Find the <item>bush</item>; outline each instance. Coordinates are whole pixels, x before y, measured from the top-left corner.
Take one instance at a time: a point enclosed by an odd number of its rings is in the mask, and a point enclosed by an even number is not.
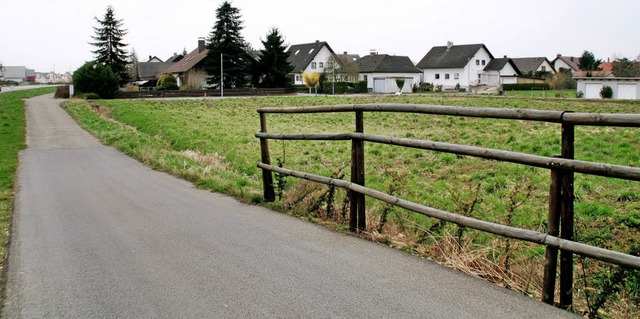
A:
[[[58,86],[54,95],[54,98],[61,98],[66,99],[70,97],[70,93],[69,86],[67,85],[63,86]]]
[[[324,83],[324,89],[323,93],[326,94],[332,94],[333,91],[336,94],[341,94],[352,93],[354,90],[351,83],[347,82],[338,81],[334,82],[327,81],[325,82]]]
[[[73,82],[76,92],[81,93],[94,93],[103,99],[110,99],[115,97],[115,95],[119,88],[119,79],[118,75],[114,74],[110,67],[94,62],[87,62],[73,73]]]
[[[355,93],[368,93],[368,81],[358,81],[355,85]]]
[[[517,84],[503,84],[503,89],[506,91],[530,90],[549,90],[549,85],[546,83],[521,83]]]
[[[601,98],[605,99],[609,99],[612,98],[613,94],[613,91],[611,87],[609,86],[603,86],[599,93]]]
[[[158,91],[171,90],[178,90],[177,81],[174,75],[169,73],[164,73],[159,79],[156,88]]]
[[[582,98],[584,97],[584,93],[582,91],[578,91],[576,94],[576,98]]]

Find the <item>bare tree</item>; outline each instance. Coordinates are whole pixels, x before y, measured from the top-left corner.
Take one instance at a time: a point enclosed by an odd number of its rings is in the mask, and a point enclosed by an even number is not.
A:
[[[354,59],[350,55],[344,54],[336,55],[334,54],[329,58],[328,63],[328,67],[324,72],[331,74],[335,74],[335,80],[340,81],[355,82],[358,78],[359,70],[358,66]]]

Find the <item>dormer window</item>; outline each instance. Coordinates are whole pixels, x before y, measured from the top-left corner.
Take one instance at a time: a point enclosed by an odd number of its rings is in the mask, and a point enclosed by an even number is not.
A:
[[[295,55],[297,55],[300,51],[301,50],[297,50],[294,54]]]
[[[310,54],[314,51],[313,47],[311,50],[310,48],[309,54]]]

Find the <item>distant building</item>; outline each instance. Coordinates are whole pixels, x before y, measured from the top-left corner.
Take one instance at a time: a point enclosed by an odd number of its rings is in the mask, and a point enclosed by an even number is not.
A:
[[[554,68],[557,72],[559,72],[563,69],[569,70],[573,73],[574,72],[580,71],[579,64],[579,59],[578,57],[568,56],[563,56],[559,54],[558,54],[556,58],[552,62],[552,64]]]
[[[23,66],[4,66],[4,79],[5,81],[9,81],[17,83],[22,83],[26,81],[26,74],[27,68]]]
[[[422,76],[422,71],[414,66],[413,62],[406,56],[395,56],[384,54],[373,53],[356,61],[358,67],[360,80],[367,81],[367,86],[370,92],[379,93],[412,92],[412,88],[414,84],[419,84]],[[399,81],[403,87],[398,87]]]
[[[600,92],[604,86],[608,86],[612,88],[613,94],[612,99],[623,99],[638,100],[640,96],[640,78],[620,78],[612,75],[607,77],[573,77],[577,82],[577,92],[582,92],[584,97],[590,99],[600,99]]]
[[[313,73],[323,73],[329,66],[330,58],[335,54],[334,52],[327,42],[316,41],[312,43],[309,43],[291,45],[288,50],[290,54],[289,59],[290,64],[294,67],[293,71],[288,75],[293,78],[292,83],[295,85],[305,84],[302,77],[302,72]]]
[[[435,86],[440,86],[444,89],[451,89],[458,85],[462,88],[477,85],[489,85],[485,82],[486,77],[483,77],[485,67],[494,57],[484,44],[455,45],[451,42],[447,42],[447,46],[440,46],[432,47],[430,51],[423,57],[417,65],[419,69],[423,70],[423,81],[431,83]]]

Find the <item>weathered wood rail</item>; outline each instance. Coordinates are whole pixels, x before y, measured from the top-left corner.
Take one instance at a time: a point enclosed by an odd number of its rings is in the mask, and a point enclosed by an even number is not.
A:
[[[574,142],[575,126],[640,127],[640,114],[610,114],[578,113],[544,110],[462,107],[404,104],[357,104],[344,105],[276,108],[272,107],[258,108],[262,130],[254,135],[260,139],[262,162],[257,165],[263,170],[263,184],[265,201],[275,201],[272,172],[347,189],[350,193],[350,231],[360,231],[365,229],[365,195],[426,216],[502,236],[545,245],[546,249],[542,301],[553,305],[558,263],[558,252],[560,252],[560,288],[559,307],[570,307],[573,299],[573,253],[635,269],[640,269],[640,257],[622,253],[573,241],[574,203],[574,172],[636,181],[640,181],[640,168],[574,160]],[[408,201],[365,187],[364,142],[379,143],[463,155],[549,169],[550,173],[548,224],[547,233],[512,227],[455,214]],[[561,155],[554,157],[549,157],[480,147],[368,134],[364,133],[364,112],[396,112],[545,122],[561,124]],[[268,144],[268,139],[285,140],[352,140],[351,181],[345,181],[292,170],[271,165]],[[266,113],[282,113],[295,114],[328,112],[355,112],[355,131],[342,133],[294,134],[280,134],[268,133]]]

